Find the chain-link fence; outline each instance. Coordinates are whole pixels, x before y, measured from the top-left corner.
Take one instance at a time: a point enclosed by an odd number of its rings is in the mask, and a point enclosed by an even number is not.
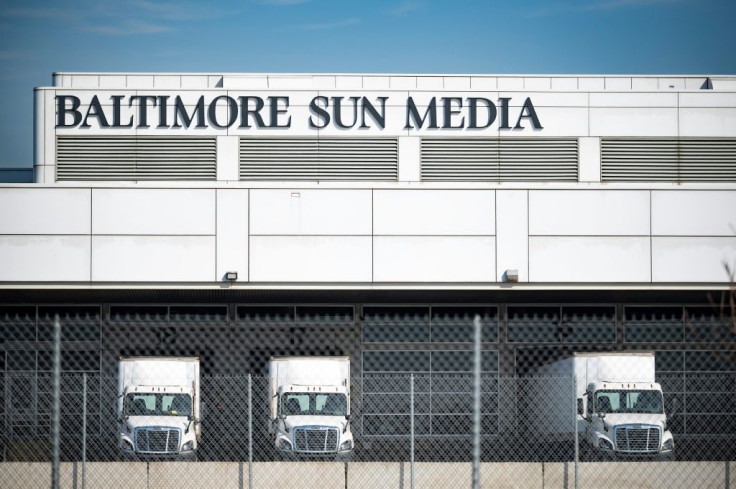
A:
[[[357,339],[340,315],[313,317],[301,324],[283,317],[248,319],[224,332],[228,323],[188,316],[174,326],[175,312],[166,310],[167,323],[155,316],[117,318],[110,313],[109,328],[93,333],[97,318],[67,316],[55,343],[52,320],[37,321],[36,349],[30,357],[25,339],[7,343],[0,383],[0,488],[49,487],[58,473],[59,487],[78,488],[135,487],[150,489],[169,487],[265,488],[296,487],[384,488],[489,487],[597,488],[604,487],[736,487],[731,469],[736,456],[736,377],[731,350],[675,351],[625,350],[589,351],[522,350],[512,374],[505,365],[493,314],[477,315],[478,323],[437,317],[424,334],[422,318],[365,318]],[[54,436],[55,377],[58,381],[58,437]],[[709,370],[682,372],[677,367],[702,362]],[[102,353],[90,353],[95,333],[101,335]],[[170,334],[179,335],[173,348],[166,345]],[[213,355],[228,368],[212,368]],[[59,363],[54,362],[54,345],[61,346]],[[237,341],[240,335],[256,343]]]
[[[202,376],[199,383],[200,413],[185,399],[187,389],[147,386],[151,381],[121,393],[118,377],[66,374],[61,376],[60,471],[61,487],[186,487],[284,487],[288,484],[310,487],[412,487],[438,487],[471,486],[473,454],[473,378],[467,375],[422,376],[418,375],[376,376],[350,379],[350,411],[328,408],[330,394],[313,393],[294,386],[279,401],[300,400],[297,410],[271,417],[270,378],[262,376]],[[480,428],[480,483],[489,487],[576,487],[603,487],[603,481],[614,480],[604,487],[728,487],[729,460],[733,460],[733,442],[725,436],[722,444],[676,437],[673,452],[662,451],[669,427],[658,424],[673,419],[656,405],[638,408],[632,397],[646,396],[646,391],[616,388],[599,392],[600,399],[609,399],[608,411],[595,412],[587,422],[578,415],[573,377],[500,377],[495,375],[481,377]],[[42,487],[50,484],[50,420],[52,376],[15,374],[5,376],[6,401],[18,414],[4,423],[0,487]],[[612,423],[598,431],[614,442],[609,448],[591,442],[595,423]],[[286,451],[277,447],[279,438],[293,441]],[[353,440],[350,450],[338,451],[347,436]],[[190,453],[181,450],[189,439],[196,440]],[[627,416],[631,419],[619,428],[615,418]],[[29,407],[26,416],[17,407],[24,404]],[[37,391],[35,400],[27,393]]]

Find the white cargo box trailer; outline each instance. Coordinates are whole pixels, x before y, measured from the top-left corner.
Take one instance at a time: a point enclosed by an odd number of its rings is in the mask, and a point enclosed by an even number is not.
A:
[[[573,434],[577,422],[577,431],[595,448],[604,452],[616,454],[651,455],[671,454],[674,449],[672,435],[666,428],[667,423],[661,386],[655,380],[655,356],[653,352],[597,352],[593,353],[576,353],[569,357],[537,368],[529,380],[527,403],[531,408],[523,420],[530,429],[541,436]]]

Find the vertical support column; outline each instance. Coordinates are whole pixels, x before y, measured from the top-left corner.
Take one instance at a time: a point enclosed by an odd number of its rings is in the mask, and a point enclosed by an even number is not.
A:
[[[731,489],[730,484],[731,477],[730,474],[730,461],[726,461],[725,464],[725,486],[724,484],[725,489]]]
[[[83,376],[83,392],[82,399],[83,403],[82,422],[82,489],[86,489],[86,435],[87,425],[86,421],[87,415],[87,375],[86,372]]]
[[[415,429],[414,422],[414,374],[410,374],[410,489],[414,489],[414,433]]]
[[[8,462],[8,444],[11,437],[10,430],[11,423],[10,408],[11,404],[10,373],[6,373],[4,376],[4,386],[5,398],[0,402],[4,402],[4,419],[0,419],[0,422],[5,423],[4,437],[2,440],[3,455],[2,462]]]
[[[575,489],[578,489],[578,476],[579,454],[579,443],[577,403],[577,390],[576,373],[575,368],[573,368],[572,375],[573,406],[574,439],[574,485]]]
[[[416,182],[420,181],[420,174],[421,158],[420,154],[421,142],[421,138],[405,136],[398,138],[398,180],[402,182]]]
[[[216,268],[214,280],[229,286],[234,284],[223,282],[225,273],[234,271],[238,273],[238,283],[248,281],[249,273],[248,269],[249,261],[249,193],[249,189],[216,189]]]
[[[252,421],[252,376],[250,373],[248,376],[248,458],[248,485],[249,489],[252,489],[253,479],[253,456],[252,431],[253,426]]]
[[[216,136],[216,177],[218,181],[239,181],[239,136]]]
[[[481,323],[480,316],[476,315],[474,319],[474,359],[473,368],[474,372],[473,377],[473,455],[472,478],[472,489],[479,489],[480,473],[479,475],[481,447],[480,444],[481,420],[480,412],[481,410]]]
[[[529,190],[496,190],[496,249],[497,253],[496,264],[497,268],[496,273],[498,283],[503,281],[506,270],[513,269],[518,270],[518,282],[529,282],[529,206],[528,202]]]
[[[59,489],[60,427],[60,328],[61,330],[59,317],[57,314],[54,319],[53,334],[53,358],[52,365],[53,377],[52,400],[53,404],[51,417],[52,445],[52,462],[51,489]]]
[[[578,178],[580,182],[601,182],[601,142],[599,137],[582,137],[578,139]]]

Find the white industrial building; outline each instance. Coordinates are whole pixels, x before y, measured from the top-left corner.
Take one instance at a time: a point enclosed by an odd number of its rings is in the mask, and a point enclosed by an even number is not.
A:
[[[203,357],[203,373],[259,373],[271,354],[349,354],[359,375],[405,372],[448,374],[470,370],[470,325],[476,312],[484,318],[484,370],[504,376],[524,373],[526,365],[576,350],[656,350],[658,372],[680,378],[665,388],[685,406],[672,430],[691,436],[736,436],[733,402],[712,405],[702,399],[733,395],[734,382],[696,393],[687,376],[717,372],[733,379],[736,369],[728,357],[736,338],[713,305],[730,286],[724,263],[736,265],[736,76],[647,76],[164,74],[56,73],[51,87],[36,88],[34,99],[34,184],[0,185],[0,336],[0,372],[48,370],[50,315],[60,313],[69,320],[64,350],[80,352],[62,366],[68,371],[108,372],[119,354],[195,354]],[[456,435],[431,407],[433,400],[453,393],[439,383],[425,388],[430,395],[424,435]],[[10,401],[3,406],[7,429],[31,436],[43,423],[33,409],[16,415]],[[375,410],[365,409],[364,436],[381,434],[400,413]],[[497,431],[497,402],[485,411],[487,433]]]

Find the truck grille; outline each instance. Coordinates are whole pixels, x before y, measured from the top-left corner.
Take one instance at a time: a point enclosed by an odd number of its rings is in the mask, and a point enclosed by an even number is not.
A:
[[[135,434],[136,452],[141,453],[154,453],[158,454],[171,453],[178,453],[179,449],[180,433],[180,429],[158,428],[137,428]]]
[[[620,426],[615,429],[616,444],[619,452],[634,452],[639,453],[658,452],[660,444],[660,428],[644,426],[642,427]]]
[[[314,426],[294,429],[295,435],[295,451],[307,453],[329,453],[337,451],[338,433],[337,429],[333,428]]]

